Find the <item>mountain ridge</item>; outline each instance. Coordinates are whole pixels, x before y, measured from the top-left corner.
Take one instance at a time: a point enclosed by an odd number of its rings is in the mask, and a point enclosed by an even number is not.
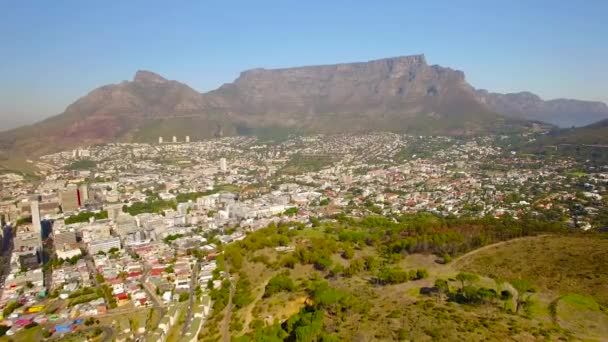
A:
[[[477,90],[466,81],[464,72],[437,65],[429,65],[424,54],[359,62],[272,69],[256,68],[243,71],[235,80],[207,93],[200,93],[183,83],[168,79],[152,71],[138,70],[132,80],[98,87],[69,105],[63,113],[35,124],[5,132],[0,138],[0,148],[5,154],[24,153],[28,155],[39,155],[80,145],[113,141],[150,140],[149,127],[156,127],[153,131],[163,133],[163,125],[183,131],[195,138],[241,134],[263,128],[274,127],[302,132],[334,133],[373,130],[385,130],[432,134],[463,135],[519,130],[531,124],[525,120],[534,119],[512,110],[505,114],[495,109],[520,108],[512,100],[522,101],[521,97],[496,94]],[[541,100],[528,96],[537,107]]]

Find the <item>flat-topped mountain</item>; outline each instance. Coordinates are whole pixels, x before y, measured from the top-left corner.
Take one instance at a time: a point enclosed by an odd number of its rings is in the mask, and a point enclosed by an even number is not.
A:
[[[199,93],[183,83],[166,79],[150,71],[138,71],[132,80],[95,89],[66,108],[65,112],[33,125],[6,132],[0,136],[0,148],[5,155],[24,154],[34,156],[87,144],[115,141],[155,141],[158,136],[189,135],[195,140],[220,135],[253,134],[261,130],[276,130],[306,133],[329,133],[385,130],[429,134],[466,135],[519,130],[530,123],[522,119],[541,120],[551,122],[552,113],[576,112],[578,103],[596,111],[599,118],[602,114],[602,106],[581,101],[560,105],[539,105],[538,100],[528,101],[534,105],[516,105],[523,100],[512,100],[513,95],[501,95],[478,91],[466,82],[463,72],[427,63],[424,54],[376,60],[365,62],[277,69],[254,69],[243,72],[236,80],[208,93]],[[528,108],[543,108],[542,116]]]

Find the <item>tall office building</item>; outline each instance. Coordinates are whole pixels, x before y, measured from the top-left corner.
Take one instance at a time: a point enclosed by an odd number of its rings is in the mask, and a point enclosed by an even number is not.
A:
[[[81,184],[78,189],[79,193],[79,200],[81,208],[89,199],[89,196],[88,185],[86,184]]]
[[[222,172],[226,172],[227,170],[227,163],[225,158],[221,158],[220,161],[220,169]]]
[[[158,143],[161,144],[163,143],[163,137],[162,136],[158,138]]]
[[[33,230],[38,238],[39,239],[41,240],[42,229],[41,224],[39,205],[39,199],[38,197],[32,200],[31,201],[31,210],[32,222]]]
[[[81,204],[81,200],[80,193],[79,189],[75,186],[71,186],[60,192],[60,197],[61,205],[63,212],[72,212],[76,211],[80,208]]]
[[[190,136],[186,136],[185,139],[186,143],[189,143],[190,141]]]
[[[173,143],[177,143],[177,137],[175,136],[173,136],[172,141]]]

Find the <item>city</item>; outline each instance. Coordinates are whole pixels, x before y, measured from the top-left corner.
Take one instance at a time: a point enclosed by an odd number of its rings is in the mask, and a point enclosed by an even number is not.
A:
[[[232,276],[217,266],[216,259],[228,246],[261,229],[284,222],[310,227],[318,220],[330,220],[338,214],[360,219],[377,214],[387,217],[425,212],[442,217],[535,217],[560,220],[573,229],[584,231],[605,226],[607,216],[605,202],[608,182],[608,167],[592,168],[569,158],[545,158],[508,149],[510,136],[488,136],[475,138],[432,137],[382,133],[298,136],[266,141],[252,137],[230,137],[191,142],[189,137],[159,138],[158,143],[114,143],[81,147],[74,150],[43,156],[36,162],[37,174],[26,176],[10,172],[1,175],[0,209],[3,219],[4,262],[1,299],[2,325],[10,328],[5,335],[25,340],[76,335],[100,337],[104,340],[197,341],[208,317],[214,312],[211,292]],[[530,132],[517,137],[533,141],[536,133]],[[280,252],[287,253],[294,249],[286,245]]]

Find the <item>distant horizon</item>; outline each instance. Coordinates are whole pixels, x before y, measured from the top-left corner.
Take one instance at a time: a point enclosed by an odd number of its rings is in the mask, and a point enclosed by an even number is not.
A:
[[[591,0],[581,5],[556,3],[546,0],[533,3],[518,1],[507,4],[492,4],[473,0],[462,4],[408,4],[389,2],[382,5],[319,2],[256,4],[246,2],[227,4],[204,4],[188,1],[175,5],[152,1],[115,2],[106,5],[61,2],[46,6],[32,1],[0,5],[0,32],[7,38],[0,67],[0,131],[34,123],[62,113],[67,106],[98,87],[131,79],[137,70],[147,70],[188,85],[199,92],[207,92],[237,78],[241,71],[258,68],[271,69],[358,62],[401,56],[424,54],[428,63],[463,71],[467,80],[473,87],[499,93],[531,92],[546,100],[561,98],[608,103],[608,45],[599,43],[608,37],[608,29],[603,22],[603,14],[608,13],[608,2]]]

